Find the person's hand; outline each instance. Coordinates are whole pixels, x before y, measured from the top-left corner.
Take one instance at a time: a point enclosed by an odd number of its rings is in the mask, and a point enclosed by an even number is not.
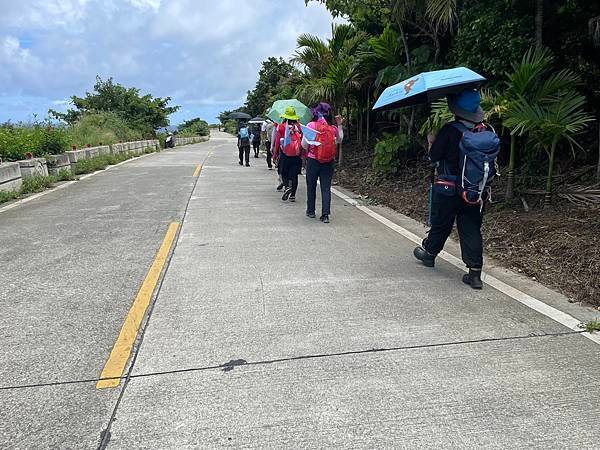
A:
[[[435,136],[436,137],[434,133],[431,132],[427,134],[427,138],[428,146],[429,150],[430,150],[435,140]]]
[[[337,115],[336,117],[335,115],[335,121],[338,126],[342,126],[344,123],[344,119],[341,115]]]

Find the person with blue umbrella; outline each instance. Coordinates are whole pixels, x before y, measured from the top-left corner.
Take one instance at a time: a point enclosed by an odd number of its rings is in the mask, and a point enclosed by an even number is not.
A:
[[[434,267],[436,257],[442,251],[456,221],[460,240],[462,257],[469,271],[463,278],[463,282],[475,289],[482,289],[483,245],[481,231],[484,203],[489,197],[489,183],[496,173],[496,159],[499,149],[499,140],[493,129],[483,124],[484,114],[478,89],[485,80],[482,76],[465,67],[422,73],[386,89],[375,104],[373,110],[387,110],[427,103],[446,97],[450,111],[454,114],[455,120],[442,128],[431,144],[429,157],[438,174],[434,178],[430,189],[429,220],[431,228],[426,239],[414,251],[414,256],[428,267]]]
[[[472,88],[456,94],[448,95],[448,107],[455,116],[455,120],[443,127],[435,138],[430,150],[429,158],[438,168],[438,174],[432,187],[431,216],[431,228],[426,239],[414,251],[414,256],[428,267],[434,267],[436,256],[442,251],[456,221],[459,236],[462,258],[469,271],[463,278],[463,282],[475,289],[482,289],[483,285],[481,275],[483,264],[483,243],[481,231],[484,203],[490,194],[486,189],[491,169],[490,163],[495,163],[499,147],[499,140],[495,133],[483,124],[484,112],[480,105],[480,93]],[[477,178],[478,169],[469,162],[477,158],[480,151],[487,155],[488,173],[483,182],[478,182],[477,195],[466,186],[469,178]],[[471,142],[476,142],[476,151],[469,148]]]

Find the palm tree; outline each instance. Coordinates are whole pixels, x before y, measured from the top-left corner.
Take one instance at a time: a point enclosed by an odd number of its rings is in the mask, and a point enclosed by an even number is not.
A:
[[[325,41],[315,36],[304,34],[298,38],[298,48],[292,62],[304,67],[305,71],[303,78],[297,89],[297,96],[302,100],[308,103],[315,103],[321,100],[328,101],[336,112],[340,111],[345,103],[347,107],[347,112],[350,116],[350,96],[360,88],[360,84],[358,80],[359,74],[356,68],[356,54],[358,49],[368,37],[364,32],[358,31],[350,24],[332,25],[332,37]],[[340,145],[339,156],[339,163],[343,163],[343,153]]]
[[[578,84],[579,80],[575,73],[567,70],[552,72],[554,58],[551,52],[546,48],[537,47],[527,52],[518,64],[513,64],[513,71],[507,74],[507,79],[505,83],[506,89],[502,94],[498,102],[498,115],[504,119],[509,119],[515,112],[514,108],[523,98],[530,103],[543,105],[554,102],[555,97],[562,91],[568,91]],[[507,182],[506,199],[514,199],[514,184],[517,153],[517,134],[511,132],[509,165],[507,175]],[[504,125],[511,129],[512,121],[504,120]]]
[[[581,133],[593,118],[584,111],[585,97],[571,90],[553,98],[551,102],[531,102],[521,96],[512,106],[511,116],[506,119],[506,125],[512,128],[512,133],[520,136],[527,134],[533,139],[536,145],[544,149],[548,155],[548,166],[544,204],[544,209],[551,205],[553,185],[553,174],[556,150],[560,142],[565,141],[573,148],[578,145],[574,138],[577,134]]]

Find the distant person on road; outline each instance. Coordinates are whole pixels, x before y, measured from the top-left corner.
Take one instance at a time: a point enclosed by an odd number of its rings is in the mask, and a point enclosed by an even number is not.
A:
[[[249,158],[250,160],[250,137],[251,133],[249,128],[246,124],[242,124],[239,129],[237,135],[238,139],[239,159],[239,165],[244,166],[244,157],[246,167],[250,167]]]
[[[265,146],[266,154],[267,165],[269,170],[272,170],[272,148],[273,136],[275,132],[275,128],[274,123],[268,120],[264,122],[261,128],[262,140]]]
[[[465,194],[461,181],[466,167],[460,157],[461,145],[465,146],[464,139],[465,134],[477,135],[482,149],[486,146],[500,145],[497,136],[489,131],[483,123],[484,113],[480,105],[480,93],[474,90],[469,90],[448,97],[449,107],[456,119],[442,128],[431,145],[430,152],[430,161],[438,167],[438,174],[433,185],[431,212],[431,230],[421,246],[414,250],[415,257],[428,267],[434,267],[436,257],[443,249],[456,221],[460,240],[462,258],[469,271],[463,278],[463,282],[475,289],[482,289],[483,285],[481,278],[483,262],[483,246],[481,230],[484,203],[489,198],[488,191],[480,192],[478,202],[470,201]]]
[[[293,107],[288,107],[282,116],[283,123],[279,125],[276,131],[274,141],[274,154],[276,159],[282,158],[277,162],[281,167],[282,183],[284,188],[283,201],[289,200],[295,202],[298,185],[298,177],[301,172],[302,166],[302,161],[301,157],[302,149],[301,143],[302,139],[302,132],[299,122],[298,124],[299,117]]]
[[[302,141],[302,145],[306,152],[307,209],[305,214],[310,218],[315,218],[317,181],[320,182],[322,205],[322,213],[320,219],[323,223],[330,223],[331,186],[334,170],[334,163],[337,151],[337,145],[343,141],[344,134],[343,129],[343,119],[339,116],[335,116],[335,127],[333,124],[332,109],[330,105],[323,102],[313,108],[313,120],[306,126],[318,132],[314,141],[309,142],[305,135]]]
[[[253,131],[252,136],[252,144],[254,152],[254,156],[255,158],[259,158],[259,154],[261,141],[261,132],[260,127],[256,127]]]

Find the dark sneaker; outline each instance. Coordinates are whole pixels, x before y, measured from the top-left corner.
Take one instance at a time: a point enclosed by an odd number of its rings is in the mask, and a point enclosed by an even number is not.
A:
[[[291,188],[286,188],[282,197],[283,202],[284,201],[287,201],[289,198],[291,194],[292,190]]]
[[[289,201],[291,202],[295,202],[296,200],[295,196],[290,196]]]
[[[277,186],[276,190],[278,191],[282,191],[284,187],[284,185],[285,184],[281,183]]]
[[[307,212],[306,215],[308,218],[312,218],[312,219],[316,218],[316,214],[313,212]]]
[[[246,163],[246,167],[250,167],[250,164],[248,163]]]
[[[320,218],[320,219],[322,222],[327,224],[330,223],[329,215],[322,215]]]
[[[421,246],[416,248],[415,248],[413,253],[415,257],[416,258],[421,261],[426,267],[434,267],[435,265],[435,260],[436,256],[429,253]]]
[[[240,161],[239,164],[241,166],[243,166],[243,162]]]
[[[469,273],[464,275],[462,279],[464,283],[470,285],[473,289],[480,290],[482,289],[483,285],[481,278],[481,269],[469,269]]]

